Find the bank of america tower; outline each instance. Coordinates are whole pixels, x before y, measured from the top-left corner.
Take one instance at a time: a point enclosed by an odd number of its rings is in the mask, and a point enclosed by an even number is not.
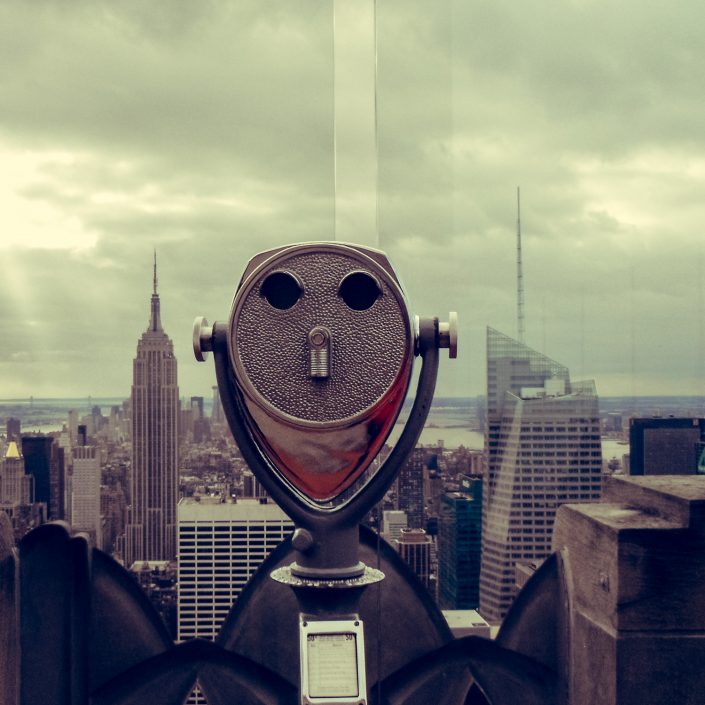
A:
[[[139,340],[133,366],[133,382],[131,390],[132,425],[132,467],[130,487],[130,498],[125,539],[125,563],[128,568],[136,561],[153,561],[176,560],[176,515],[178,499],[178,434],[179,396],[177,378],[177,362],[174,356],[173,343],[163,329],[160,318],[160,301],[157,289],[157,268],[155,255],[149,326]]]
[[[492,328],[487,329],[487,409],[486,448],[488,459],[488,472],[485,479],[480,587],[480,610],[484,618],[497,623],[504,617],[514,598],[517,580],[516,569],[518,563],[529,565],[542,561],[550,554],[552,530],[557,508],[563,503],[596,501],[600,498],[602,465],[598,401],[594,381],[571,382],[568,369],[561,364]]]

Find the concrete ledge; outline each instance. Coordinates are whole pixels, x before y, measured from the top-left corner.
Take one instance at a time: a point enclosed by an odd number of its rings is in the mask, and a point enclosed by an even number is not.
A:
[[[683,527],[695,528],[705,526],[705,476],[671,476],[638,476],[620,477],[614,476],[604,479],[602,502],[619,503],[661,516],[666,519],[679,522]]]
[[[605,629],[620,631],[669,630],[676,632],[705,629],[705,533],[700,514],[705,506],[705,477],[660,476],[654,477],[621,479],[611,483],[607,495],[622,501],[577,505],[562,505],[557,513],[553,537],[553,549],[568,555],[573,575],[573,597],[576,608]]]
[[[606,484],[602,503],[561,506],[556,514],[552,548],[560,553],[567,567],[570,610],[570,674],[571,705],[661,705],[665,702],[689,705],[703,702],[705,670],[699,667],[705,659],[705,476],[650,476],[631,478],[611,478]]]

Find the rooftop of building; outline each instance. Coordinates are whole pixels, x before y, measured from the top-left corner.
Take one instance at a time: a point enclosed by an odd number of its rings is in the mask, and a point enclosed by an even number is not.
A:
[[[481,498],[477,498],[471,494],[458,490],[445,491],[444,495],[450,499],[459,500],[463,500],[469,502],[474,502],[481,501]]]
[[[470,609],[457,609],[453,610],[443,610],[443,615],[451,629],[473,627],[489,627],[487,621],[480,615],[478,611]]]
[[[21,453],[16,442],[11,440],[8,445],[7,450],[5,456],[6,459],[21,459],[22,457]]]
[[[130,572],[151,571],[164,571],[168,569],[171,561],[141,560],[136,560],[130,568]]]
[[[401,543],[426,543],[431,541],[431,538],[429,537],[424,529],[416,528],[401,528],[399,538],[395,539]]]
[[[179,522],[193,521],[200,522],[225,522],[235,520],[262,520],[289,519],[280,507],[272,501],[262,501],[256,498],[249,498],[239,499],[235,502],[214,501],[210,498],[199,499],[190,497],[180,499],[177,510]]]

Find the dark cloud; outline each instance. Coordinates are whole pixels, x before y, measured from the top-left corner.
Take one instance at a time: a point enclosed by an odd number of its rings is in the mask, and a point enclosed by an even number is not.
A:
[[[484,389],[484,328],[488,323],[512,335],[515,329],[516,186],[521,183],[528,342],[570,366],[575,376],[595,376],[600,393],[702,392],[704,253],[699,229],[705,215],[701,195],[705,166],[703,82],[705,5],[687,3],[507,2],[393,0],[377,5],[379,239],[405,282],[414,312],[445,317],[450,308],[460,312],[462,338],[459,360],[443,366],[439,392],[473,394]],[[9,395],[128,395],[135,343],[147,322],[153,248],[158,250],[163,320],[175,343],[183,393],[206,393],[214,378],[211,366],[192,363],[189,332],[195,314],[224,320],[245,262],[259,250],[301,240],[333,239],[335,232],[333,33],[331,2],[300,0],[208,2],[7,2],[0,7],[0,148],[5,158],[0,189],[7,234],[1,237],[0,325],[12,334],[0,342],[0,387]],[[341,162],[353,163],[362,141],[339,139]],[[339,39],[352,39],[358,28],[338,26]],[[340,128],[354,126],[357,115],[338,116]],[[365,194],[340,192],[339,199],[361,199]]]

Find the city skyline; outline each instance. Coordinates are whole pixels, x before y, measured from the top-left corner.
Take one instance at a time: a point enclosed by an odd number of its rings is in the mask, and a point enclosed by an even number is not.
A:
[[[693,2],[644,8],[641,3],[559,3],[548,10],[538,3],[492,7],[454,0],[433,4],[414,1],[378,5],[379,239],[406,285],[413,313],[444,317],[458,309],[461,329],[458,362],[441,371],[437,392],[442,396],[483,393],[484,326],[515,332],[515,187],[521,185],[527,344],[570,365],[577,377],[595,378],[601,396],[705,393],[704,209],[700,193],[705,160],[700,74],[705,52],[699,33],[705,8]],[[332,22],[331,5],[239,2],[147,7],[138,4],[42,2],[41,8],[11,0],[0,7],[4,89],[0,125],[3,280],[0,284],[0,324],[9,334],[0,343],[0,397],[128,396],[130,342],[143,326],[142,292],[154,246],[160,254],[166,327],[172,332],[185,395],[209,395],[213,365],[196,365],[191,356],[191,324],[197,314],[223,321],[247,259],[260,250],[294,241],[335,239]]]

